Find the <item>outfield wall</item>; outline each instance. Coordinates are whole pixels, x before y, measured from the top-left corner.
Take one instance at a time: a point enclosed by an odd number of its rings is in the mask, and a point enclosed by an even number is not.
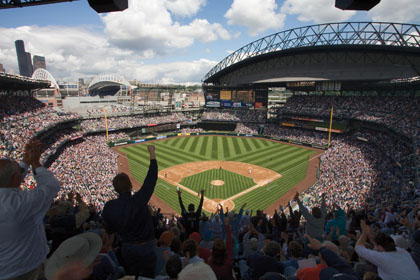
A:
[[[220,135],[231,136],[248,137],[263,138],[275,140],[304,146],[309,147],[326,150],[327,146],[306,143],[297,141],[293,141],[289,139],[285,138],[275,137],[271,137],[262,135],[244,134],[227,133],[213,132],[200,132],[198,133],[176,133],[159,136],[156,136],[144,138],[140,138],[132,140],[127,140],[111,142],[108,144],[110,148],[115,147],[131,144],[141,143],[144,142],[156,140],[160,140],[174,137],[183,136],[188,136],[209,135]]]

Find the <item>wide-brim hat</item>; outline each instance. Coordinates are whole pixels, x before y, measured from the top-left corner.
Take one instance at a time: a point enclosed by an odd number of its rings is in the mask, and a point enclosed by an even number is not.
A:
[[[47,279],[51,279],[57,270],[68,264],[78,262],[82,263],[86,268],[93,262],[100,252],[102,245],[102,239],[95,233],[89,232],[85,232],[87,233],[80,234],[65,240],[56,250],[47,262],[45,269],[45,275]]]

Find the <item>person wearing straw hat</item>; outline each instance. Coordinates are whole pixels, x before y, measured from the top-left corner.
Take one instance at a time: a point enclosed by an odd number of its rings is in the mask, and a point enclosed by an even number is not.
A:
[[[75,279],[79,278],[80,280],[88,278],[93,272],[94,266],[100,262],[99,254],[102,247],[102,240],[98,234],[91,232],[86,232],[67,239],[62,243],[60,245],[47,262],[45,269],[45,275],[48,280],[63,279]]]
[[[141,188],[132,196],[132,184],[127,174],[121,173],[115,176],[113,183],[115,190],[119,195],[117,199],[109,201],[105,204],[102,215],[105,228],[108,234],[116,233],[121,241],[121,254],[124,267],[128,275],[133,275],[154,278],[157,258],[154,249],[154,231],[152,218],[148,207],[148,203],[153,193],[158,177],[158,168],[155,153],[155,147],[149,144],[148,149],[150,157],[150,163],[147,175]]]
[[[22,161],[19,163],[9,159],[0,159],[0,260],[0,279],[37,279],[42,272],[43,263],[49,251],[43,220],[46,213],[49,209],[52,201],[61,188],[60,184],[53,174],[41,165],[40,161],[41,151],[41,142],[35,139],[31,139],[26,145]],[[20,187],[22,182],[30,165],[32,167],[37,186],[32,190],[21,190]]]

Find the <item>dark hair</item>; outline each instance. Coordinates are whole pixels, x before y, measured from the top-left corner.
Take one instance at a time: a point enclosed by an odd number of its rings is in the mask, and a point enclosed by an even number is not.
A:
[[[368,272],[365,273],[363,277],[363,280],[382,280],[382,278],[377,274],[373,272],[368,271]]]
[[[189,253],[189,257],[191,258],[195,256],[196,256],[197,250],[197,244],[194,240],[190,239],[189,239],[185,241],[183,245],[183,252],[184,256],[187,256],[187,252]]]
[[[179,273],[182,269],[182,262],[179,256],[177,255],[173,255],[171,256],[170,256],[165,266],[166,272],[170,278],[177,279]]]
[[[263,249],[265,255],[272,257],[276,257],[278,255],[280,251],[280,247],[279,243],[278,243],[274,241],[269,241],[271,242],[267,243]]]
[[[295,241],[290,241],[288,245],[288,248],[290,252],[291,256],[297,258],[302,257],[303,253],[303,249],[300,243],[299,243]]]
[[[170,245],[171,251],[175,253],[175,254],[179,254],[181,250],[181,242],[179,238],[180,237],[174,237],[172,240],[171,244]]]
[[[320,208],[318,207],[313,207],[312,210],[312,215],[316,218],[318,219],[321,218],[322,213],[321,212]]]
[[[213,245],[211,254],[212,262],[213,264],[222,266],[224,263],[227,255],[226,248],[224,241],[221,239],[215,239]]]
[[[188,207],[188,211],[190,212],[194,212],[195,207],[194,204],[189,204]]]
[[[120,194],[126,192],[130,192],[132,188],[132,185],[128,175],[125,173],[120,173],[114,177],[113,181],[113,185],[115,189],[116,192]]]
[[[382,247],[383,247],[386,252],[391,252],[396,251],[396,246],[393,239],[382,231],[379,231],[375,236],[374,240],[375,240],[376,243]]]

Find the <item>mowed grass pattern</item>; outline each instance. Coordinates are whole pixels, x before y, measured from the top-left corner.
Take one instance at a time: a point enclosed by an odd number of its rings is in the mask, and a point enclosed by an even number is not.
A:
[[[225,199],[245,190],[255,184],[252,179],[223,169],[222,170],[216,169],[211,169],[206,171],[195,174],[188,177],[183,178],[180,184],[189,188],[199,193],[201,189],[205,189],[205,196],[212,199]],[[210,182],[213,180],[220,180],[224,181],[224,185],[220,186],[214,186],[212,189]]]
[[[265,209],[305,177],[309,158],[314,152],[308,149],[275,142],[260,138],[216,136],[191,136],[189,137],[178,137],[152,142],[156,147],[156,155],[158,162],[159,170],[187,162],[210,161],[219,160],[245,162],[268,168],[281,174],[281,178],[234,200],[236,205],[241,205],[246,201],[248,209]],[[143,182],[148,170],[149,160],[146,143],[119,148],[119,150],[127,155],[131,172],[138,181]],[[180,209],[176,192],[176,187],[163,180],[159,179],[154,193],[179,213]],[[200,198],[183,191],[183,204],[193,203],[198,204]],[[201,182],[197,182],[197,190],[204,186],[210,186],[207,178]],[[205,193],[208,198],[218,198],[215,193]],[[236,194],[231,190],[232,195]]]

